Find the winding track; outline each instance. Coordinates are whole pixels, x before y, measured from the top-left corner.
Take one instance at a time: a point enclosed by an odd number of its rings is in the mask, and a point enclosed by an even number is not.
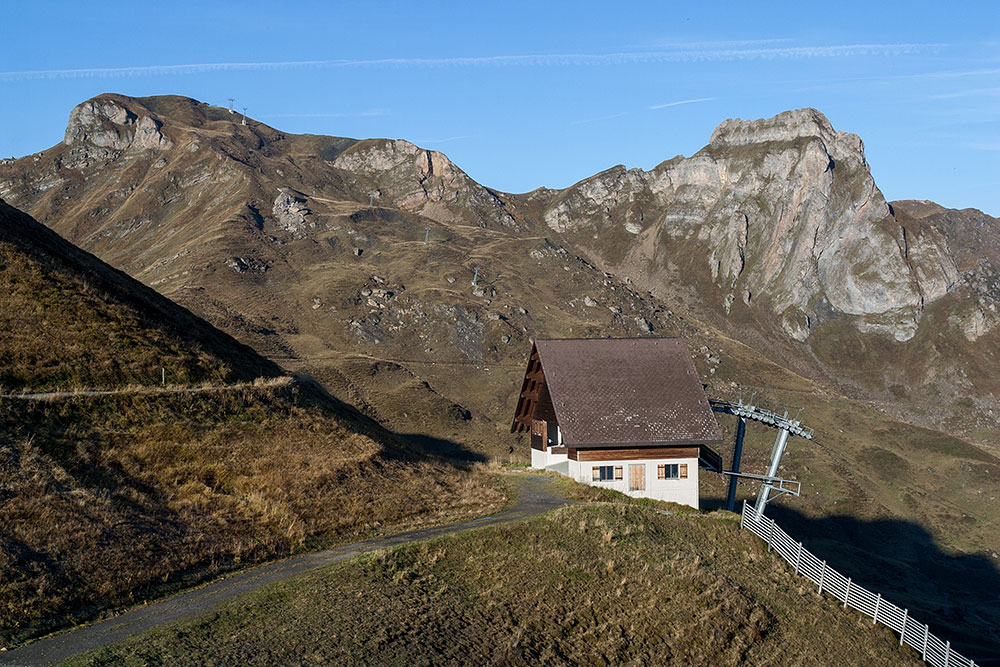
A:
[[[518,502],[511,508],[499,514],[453,524],[416,530],[345,545],[319,552],[309,553],[259,567],[167,599],[134,609],[116,617],[47,637],[15,650],[0,654],[0,665],[25,666],[53,664],[84,652],[91,651],[163,624],[192,618],[206,613],[228,601],[272,583],[280,582],[315,568],[376,550],[425,540],[468,529],[505,523],[538,515],[569,503],[551,489],[551,478],[534,475],[519,478]]]

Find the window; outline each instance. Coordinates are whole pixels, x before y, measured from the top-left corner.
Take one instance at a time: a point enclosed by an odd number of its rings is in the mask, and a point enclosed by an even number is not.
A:
[[[688,479],[688,464],[657,464],[657,479]]]
[[[609,481],[622,479],[622,466],[594,466],[592,469],[592,481]]]
[[[679,478],[679,464],[659,464],[657,467],[657,479],[675,479]]]
[[[547,444],[550,446],[557,446],[559,438],[559,429],[557,423],[553,422],[547,422]]]

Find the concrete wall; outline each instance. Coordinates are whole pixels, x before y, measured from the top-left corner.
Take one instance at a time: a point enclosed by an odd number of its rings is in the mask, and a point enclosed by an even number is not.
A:
[[[674,502],[699,509],[699,494],[698,459],[694,458],[628,460],[577,461],[571,460],[565,455],[552,455],[547,449],[545,452],[531,449],[532,468],[551,470],[570,477],[581,483],[617,491],[633,497],[644,497],[659,500]],[[657,468],[658,464],[688,464],[688,479],[657,479]],[[592,481],[594,466],[622,466],[622,480]],[[629,491],[629,465],[644,464],[645,480],[645,491]]]
[[[602,488],[608,488],[635,497],[642,497],[673,502],[699,509],[699,495],[698,462],[697,458],[680,458],[674,459],[616,460],[611,459],[604,461],[569,461],[569,476],[579,482]],[[657,479],[657,468],[658,464],[688,464],[688,479]],[[610,481],[593,481],[592,469],[596,466],[622,466],[623,479]],[[629,465],[644,464],[646,490],[629,491]]]
[[[545,452],[531,448],[531,464],[533,468],[542,469],[550,468],[551,466],[564,463],[568,461],[568,457],[565,453],[556,455],[551,453],[551,448],[546,448]]]

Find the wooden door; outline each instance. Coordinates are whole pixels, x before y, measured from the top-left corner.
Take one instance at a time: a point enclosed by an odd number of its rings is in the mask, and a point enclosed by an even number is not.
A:
[[[645,464],[629,464],[629,491],[645,490]]]

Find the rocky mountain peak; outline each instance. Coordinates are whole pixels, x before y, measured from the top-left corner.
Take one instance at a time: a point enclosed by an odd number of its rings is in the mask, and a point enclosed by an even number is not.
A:
[[[585,180],[558,194],[545,212],[545,222],[556,232],[573,234],[576,240],[593,248],[612,268],[626,256],[631,263],[664,264],[701,284],[701,294],[722,293],[720,306],[728,316],[734,308],[744,307],[777,323],[790,337],[804,342],[817,325],[843,315],[852,319],[861,331],[888,334],[901,342],[914,336],[925,306],[952,290],[959,275],[944,238],[933,229],[911,234],[895,218],[870,173],[859,136],[835,130],[825,115],[808,107],[757,120],[728,119],[715,130],[708,145],[692,157],[671,159],[648,172],[615,168]],[[649,283],[669,282],[669,276],[656,276]]]
[[[65,132],[63,143],[69,146],[82,143],[113,150],[122,150],[130,148],[141,150],[153,149],[160,150],[170,148],[173,143],[162,133],[163,122],[141,106],[129,103],[125,97],[111,95],[101,95],[78,105],[71,111]]]
[[[343,152],[331,164],[338,169],[374,178],[378,185],[377,192],[381,200],[405,210],[415,212],[437,221],[446,222],[459,220],[471,213],[482,226],[490,222],[505,227],[517,225],[514,215],[507,209],[507,203],[490,190],[477,183],[441,152],[421,148],[405,140],[378,139],[361,141]]]
[[[813,108],[803,108],[783,112],[769,118],[751,120],[727,119],[720,124],[711,135],[709,146],[718,147],[745,146],[770,142],[793,142],[799,139],[819,139],[833,158],[842,159],[850,156],[858,158],[864,163],[864,145],[859,136],[851,133],[836,131],[825,115]]]

